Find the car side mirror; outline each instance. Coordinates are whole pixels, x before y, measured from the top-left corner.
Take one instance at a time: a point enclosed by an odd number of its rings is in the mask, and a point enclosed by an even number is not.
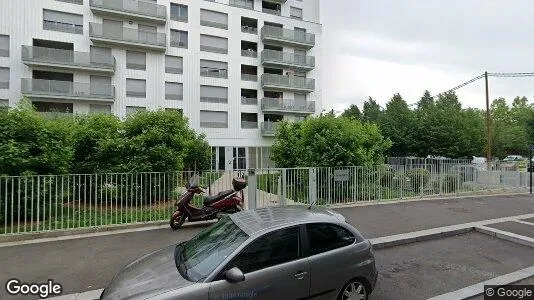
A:
[[[229,270],[225,272],[225,278],[228,282],[233,283],[241,282],[245,280],[245,277],[243,273],[239,268],[235,267],[234,267]]]

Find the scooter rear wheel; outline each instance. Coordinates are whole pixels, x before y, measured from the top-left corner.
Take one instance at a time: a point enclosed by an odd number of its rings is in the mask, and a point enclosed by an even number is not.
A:
[[[175,217],[173,214],[170,219],[170,227],[175,230],[181,228],[186,219],[186,218],[185,214],[182,213]]]

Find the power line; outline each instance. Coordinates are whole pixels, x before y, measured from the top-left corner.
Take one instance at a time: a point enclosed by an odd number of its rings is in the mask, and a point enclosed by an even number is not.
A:
[[[482,78],[486,75],[482,74],[481,74],[461,84],[450,89],[435,96],[433,97],[439,97],[441,94],[448,93],[455,91],[468,85]]]

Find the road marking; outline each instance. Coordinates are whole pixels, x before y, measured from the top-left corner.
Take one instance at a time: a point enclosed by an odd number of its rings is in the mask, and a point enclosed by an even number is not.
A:
[[[534,247],[534,238],[532,238],[525,236],[506,231],[497,229],[491,227],[483,226],[479,226],[474,229],[477,231],[498,238],[527,246]]]
[[[534,223],[526,221],[520,220],[515,220],[515,222],[523,224],[530,225],[534,226]]]
[[[456,299],[461,300],[470,298],[474,297],[478,295],[484,294],[484,285],[501,285],[512,284],[530,277],[534,277],[534,266],[530,266],[530,267],[497,277],[464,288],[459,290],[444,294],[428,299],[429,300],[443,300]]]

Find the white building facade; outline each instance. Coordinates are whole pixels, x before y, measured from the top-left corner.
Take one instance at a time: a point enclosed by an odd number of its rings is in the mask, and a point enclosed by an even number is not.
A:
[[[319,0],[39,0],[0,0],[0,106],[15,106],[22,96],[30,98],[39,111],[75,113],[110,112],[122,117],[138,110],[175,109],[183,113],[197,132],[204,132],[213,150],[212,169],[225,170],[268,167],[273,165],[268,159],[274,131],[279,120],[299,120],[321,111],[320,51],[322,26],[319,22]]]

